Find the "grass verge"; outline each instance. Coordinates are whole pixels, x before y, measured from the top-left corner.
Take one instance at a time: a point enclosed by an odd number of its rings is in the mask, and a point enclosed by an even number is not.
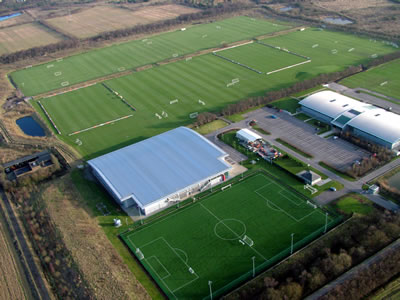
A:
[[[205,135],[215,131],[224,127],[228,125],[228,123],[222,120],[216,120],[209,123],[203,125],[193,129],[195,130],[195,131],[203,135]]]
[[[334,201],[331,205],[332,207],[341,213],[347,214],[356,213],[363,215],[369,215],[373,210],[373,204],[370,200],[363,196],[359,194],[353,193],[349,193],[338,199]]]
[[[319,162],[318,164],[324,168],[332,172],[346,180],[351,181],[356,181],[356,179],[334,168],[323,162]]]

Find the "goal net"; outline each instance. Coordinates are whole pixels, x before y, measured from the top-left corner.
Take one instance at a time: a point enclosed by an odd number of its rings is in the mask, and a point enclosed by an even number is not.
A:
[[[246,235],[242,238],[243,242],[244,242],[251,247],[254,245],[254,241]]]
[[[305,184],[307,185],[304,185],[304,189],[306,189],[310,191],[312,195],[313,194],[315,193],[318,192],[318,190],[310,185],[309,184]]]
[[[307,199],[307,204],[314,208],[315,210],[317,207],[317,205],[313,203],[308,200]]]
[[[144,259],[144,255],[138,247],[136,250],[136,254],[137,256],[140,260]]]
[[[225,191],[223,190],[230,188],[232,185],[233,184],[229,184],[223,187],[221,187],[221,191]]]

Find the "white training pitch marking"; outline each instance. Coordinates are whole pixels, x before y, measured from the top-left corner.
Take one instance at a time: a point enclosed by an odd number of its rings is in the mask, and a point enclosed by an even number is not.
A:
[[[220,221],[223,221],[218,217],[211,211],[201,203],[198,204],[203,207],[206,210],[220,222],[229,230],[235,235],[239,238],[241,237],[239,236],[238,236],[236,232],[235,232],[228,226],[224,223]],[[253,250],[253,251],[266,261],[268,260],[260,253],[254,248],[252,247],[249,248]]]
[[[247,231],[247,228],[244,222],[240,220],[232,218],[228,218],[230,219],[224,219],[216,223],[214,227],[214,232],[217,237],[223,240],[235,240],[240,239],[240,237],[245,235]],[[228,228],[229,226],[225,224],[224,220],[225,221],[235,221],[243,225],[243,229],[244,227],[243,233],[240,234],[234,233],[236,236],[235,238],[227,238],[223,237],[217,232],[217,228],[219,224],[223,224],[224,226]],[[232,231],[233,233],[233,230],[229,230]]]
[[[62,72],[60,71],[58,71],[54,73],[54,76],[58,76],[62,75]]]
[[[144,259],[147,263],[150,266],[160,279],[164,279],[170,277],[171,275],[167,269],[161,262],[157,257],[158,256],[153,255],[153,256]],[[153,258],[156,259],[159,264],[161,265],[168,275],[167,275],[163,277],[160,276],[152,265],[149,261],[149,260]]]
[[[271,200],[267,197],[258,192],[256,192],[260,197],[267,201],[268,201],[279,209],[285,214],[291,218],[295,221],[297,222],[301,222],[301,221],[309,216],[315,212],[315,210],[312,210],[312,212],[306,215],[299,219],[293,216],[284,209],[278,205],[276,204]]]

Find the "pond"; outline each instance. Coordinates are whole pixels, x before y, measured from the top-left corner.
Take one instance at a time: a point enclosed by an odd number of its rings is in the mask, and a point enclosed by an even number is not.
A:
[[[338,18],[328,17],[324,19],[325,22],[338,25],[346,25],[351,24],[354,22],[348,19],[342,18]]]
[[[14,13],[9,15],[3,16],[0,17],[0,21],[2,21],[13,18],[14,17],[16,17],[22,14],[20,13]]]
[[[280,9],[281,12],[285,12],[289,11],[293,9],[293,7],[289,6],[285,6],[287,7],[280,8]]]
[[[35,136],[39,136],[41,137],[46,135],[44,130],[36,120],[31,116],[27,116],[19,119],[16,122],[17,124],[26,135]]]
[[[389,178],[388,183],[389,181],[390,186],[394,187],[400,190],[400,172],[399,172],[393,176]]]

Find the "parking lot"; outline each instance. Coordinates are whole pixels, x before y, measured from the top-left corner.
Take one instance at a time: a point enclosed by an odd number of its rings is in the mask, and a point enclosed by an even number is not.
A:
[[[322,161],[342,170],[345,170],[349,167],[356,161],[360,161],[363,157],[370,156],[370,153],[348,142],[341,139],[323,138],[317,135],[314,127],[295,118],[284,112],[278,112],[274,109],[267,108],[263,108],[252,113],[248,116],[257,121],[259,126],[272,134],[267,138],[272,139],[280,138],[301,150],[313,156],[315,160]],[[275,115],[277,119],[271,118],[271,115]]]

